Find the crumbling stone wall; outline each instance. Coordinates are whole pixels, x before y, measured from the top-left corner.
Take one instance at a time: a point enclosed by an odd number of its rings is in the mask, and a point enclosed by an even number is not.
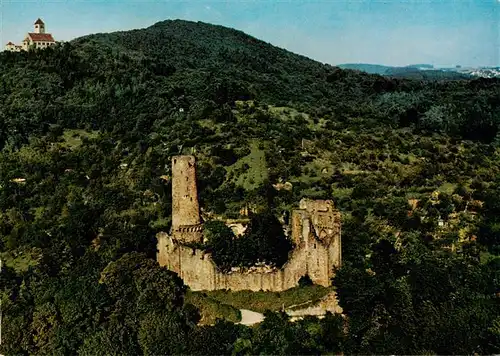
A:
[[[208,253],[181,244],[170,235],[162,232],[157,235],[159,249],[158,254],[158,260],[160,264],[177,273],[192,290],[212,290],[223,289],[260,291],[258,290],[281,291],[295,287],[302,276],[308,274],[314,283],[325,286],[331,285],[331,279],[334,274],[333,267],[340,267],[340,260],[334,259],[341,254],[331,250],[340,247],[340,240],[338,244],[325,245],[314,233],[314,229],[307,214],[303,215],[294,211],[295,222],[300,228],[301,241],[290,254],[287,263],[280,269],[255,268],[244,271],[236,271],[228,273],[220,272]],[[340,239],[340,224],[337,224],[336,236]]]
[[[260,291],[258,290],[280,291],[295,287],[302,276],[308,274],[315,284],[329,286],[334,273],[334,267],[340,267],[341,259],[341,225],[339,212],[334,209],[333,202],[328,200],[301,200],[299,209],[292,211],[291,226],[291,237],[296,246],[290,254],[287,262],[281,269],[258,267],[243,271],[234,271],[227,273],[220,272],[208,253],[186,246],[189,242],[202,240],[202,227],[199,211],[196,186],[194,156],[177,156],[172,159],[173,168],[173,217],[172,230],[170,234],[163,232],[158,234],[158,252],[157,257],[159,264],[177,273],[192,290],[212,290],[223,289]]]

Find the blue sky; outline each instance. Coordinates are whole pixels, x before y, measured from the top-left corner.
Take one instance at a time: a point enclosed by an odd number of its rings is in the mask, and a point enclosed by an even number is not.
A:
[[[58,40],[68,40],[85,34],[142,28],[166,19],[182,19],[207,22],[236,28],[272,44],[326,63],[334,64],[347,63],[369,63],[393,65],[404,65],[418,63],[428,63],[436,65],[500,66],[500,0],[388,0],[384,1],[372,0],[287,0],[244,0],[210,1],[188,0],[181,1],[165,0],[130,1],[124,0],[0,0],[0,39],[3,45],[10,40],[18,44],[33,27],[33,23],[39,16],[45,21],[48,31]]]

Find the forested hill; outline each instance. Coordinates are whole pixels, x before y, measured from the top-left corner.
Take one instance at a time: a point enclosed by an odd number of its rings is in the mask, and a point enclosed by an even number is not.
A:
[[[291,106],[320,116],[333,113],[337,116],[361,116],[369,121],[409,124],[418,124],[423,117],[427,128],[474,136],[463,125],[469,120],[485,135],[484,139],[491,140],[496,131],[495,113],[498,81],[492,80],[459,81],[454,83],[443,83],[390,79],[325,65],[278,48],[235,30],[209,24],[177,20],[160,22],[146,29],[86,36],[52,49],[28,53],[2,53],[0,65],[2,80],[0,95],[6,127],[0,132],[0,147],[6,138],[7,132],[16,132],[17,138],[33,130],[41,134],[49,124],[59,123],[69,127],[88,125],[96,129],[117,130],[123,133],[132,131],[135,127],[138,113],[141,125],[150,125],[167,119],[173,110],[188,109],[190,116],[199,116],[212,105],[230,104],[237,100],[255,99],[278,106]],[[448,110],[461,119],[449,125],[439,117]]]
[[[90,45],[95,43],[105,47],[108,51],[117,50],[124,51],[137,59],[142,66],[153,67],[156,74],[171,75],[171,83],[182,84],[188,95],[212,99],[220,102],[241,99],[255,98],[274,104],[282,105],[291,104],[306,104],[310,106],[313,101],[321,100],[323,104],[331,106],[341,97],[353,99],[373,94],[372,86],[377,78],[352,71],[341,71],[337,68],[319,63],[307,58],[276,47],[236,30],[209,24],[176,20],[160,22],[144,30],[140,30],[87,36],[74,41],[74,45],[81,45],[86,49]]]
[[[500,81],[496,79],[429,81],[385,78],[321,64],[224,27],[178,20],[161,22],[145,29],[87,36],[42,51],[0,53],[0,257],[4,263],[0,279],[3,312],[1,354],[99,355],[222,354],[491,354],[500,353],[500,313],[498,300],[500,255]],[[234,266],[245,268],[260,259],[274,265],[283,264],[290,241],[272,232],[280,231],[277,217],[297,206],[301,198],[331,199],[342,214],[342,264],[333,282],[346,318],[330,315],[323,319],[309,318],[292,324],[284,314],[268,313],[264,322],[253,329],[227,322],[199,326],[200,314],[226,317],[232,307],[202,294],[192,297],[178,277],[155,262],[157,232],[170,230],[171,204],[170,159],[179,154],[196,154],[200,204],[206,221],[239,217],[242,206],[254,211],[248,232],[236,243],[230,231],[214,231],[205,247],[227,271]],[[280,308],[288,297],[309,293],[306,285],[271,297],[260,294],[253,301],[277,300]]]

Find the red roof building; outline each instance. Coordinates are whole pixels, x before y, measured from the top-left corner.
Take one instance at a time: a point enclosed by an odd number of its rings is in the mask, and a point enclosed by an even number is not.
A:
[[[43,33],[28,33],[28,37],[34,42],[55,42],[51,34]]]
[[[39,17],[34,24],[34,32],[28,33],[23,41],[21,46],[18,46],[11,42],[8,43],[5,48],[6,50],[11,51],[27,50],[30,48],[47,48],[47,47],[55,44],[56,42],[51,34],[45,32],[45,24]]]

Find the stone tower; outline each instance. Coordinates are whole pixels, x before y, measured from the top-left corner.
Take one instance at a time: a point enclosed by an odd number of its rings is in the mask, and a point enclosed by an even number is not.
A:
[[[176,156],[172,157],[172,237],[182,243],[197,242],[202,242],[202,230],[196,182],[196,172],[195,157],[190,155]]]
[[[45,25],[43,21],[42,21],[39,17],[36,22],[34,24],[34,33],[41,34],[45,33]]]

